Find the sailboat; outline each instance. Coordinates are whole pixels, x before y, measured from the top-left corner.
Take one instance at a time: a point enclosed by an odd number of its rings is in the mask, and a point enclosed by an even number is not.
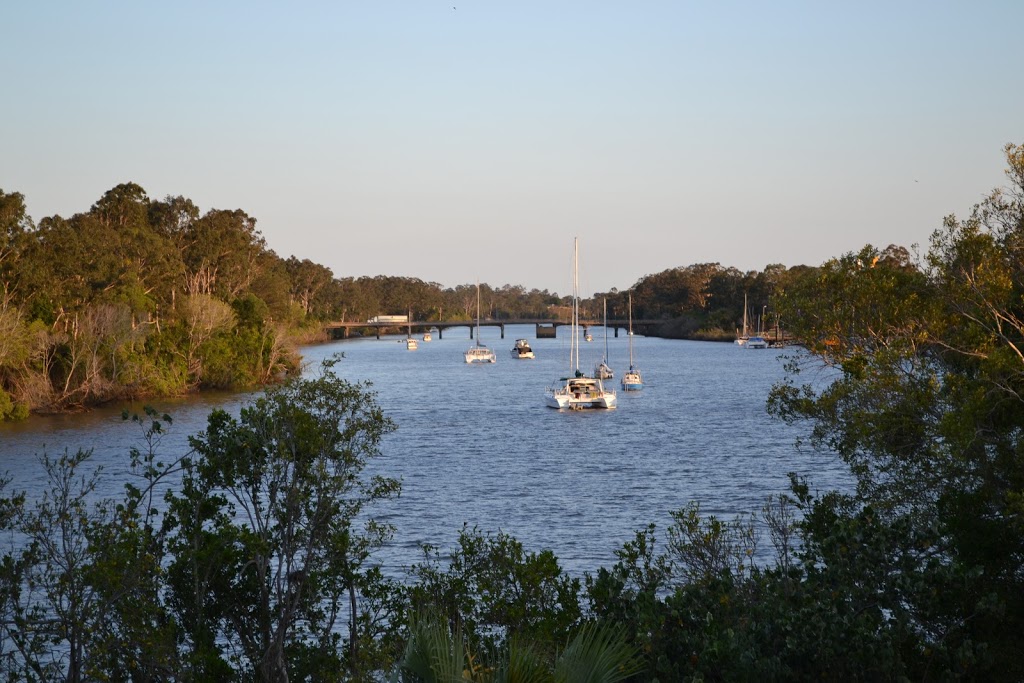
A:
[[[735,340],[735,344],[742,346],[746,344],[749,338],[747,329],[748,327],[748,321],[747,316],[748,312],[747,301],[747,294],[745,291],[744,296],[743,327],[742,331]]]
[[[757,335],[749,338],[746,343],[746,348],[751,349],[764,349],[768,348],[768,342],[762,335],[762,320],[760,315],[758,317]]]
[[[492,350],[480,343],[480,291],[479,282],[477,282],[477,313],[475,339],[475,345],[469,348],[464,355],[466,363],[496,363],[496,355]]]
[[[614,374],[608,363],[608,337],[607,314],[607,301],[605,297],[604,304],[604,318],[605,340],[605,354],[600,363],[595,367],[594,376],[600,379],[612,379]]]
[[[547,405],[552,408],[578,410],[593,408],[611,409],[616,407],[617,399],[614,390],[605,389],[602,380],[596,377],[587,377],[579,369],[579,302],[578,269],[578,238],[574,238],[573,275],[573,298],[570,347],[570,367],[571,375],[555,381],[545,394]]]
[[[644,387],[641,372],[634,364],[633,349],[633,338],[631,306],[631,291],[629,294],[629,333],[628,331],[630,363],[629,370],[622,377],[621,382],[623,390],[632,391],[640,390]]]

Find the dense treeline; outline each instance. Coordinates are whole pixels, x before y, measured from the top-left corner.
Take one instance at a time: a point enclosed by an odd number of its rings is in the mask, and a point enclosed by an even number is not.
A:
[[[44,218],[36,227],[27,216],[22,195],[0,193],[0,326],[4,342],[0,350],[0,417],[23,414],[28,410],[58,410],[118,398],[175,394],[205,387],[236,387],[263,384],[295,367],[296,357],[289,347],[287,329],[302,322],[301,297],[314,287],[319,267],[277,257],[265,244],[252,219],[242,211],[212,210],[202,215],[192,202],[180,196],[151,201],[140,186],[128,183],[111,189],[85,213]]]
[[[152,447],[130,454],[137,478],[119,500],[95,502],[87,452],[46,461],[48,494],[32,502],[7,487],[0,501],[0,527],[14,532],[0,566],[0,669],[12,680],[136,680],[225,681],[350,680],[439,681],[1019,681],[1024,679],[1024,275],[1024,145],[1006,148],[1011,186],[994,192],[965,219],[950,218],[933,235],[925,260],[913,263],[901,249],[863,248],[805,272],[777,296],[781,314],[794,317],[810,353],[795,356],[787,379],[772,390],[768,409],[783,420],[809,422],[812,445],[841,456],[857,480],[855,491],[812,494],[813,482],[792,474],[790,492],[770,498],[761,510],[728,521],[704,515],[696,502],[675,512],[667,529],[643,528],[616,553],[616,562],[578,578],[565,575],[551,551],[530,552],[513,538],[465,527],[451,550],[427,549],[404,583],[380,574],[372,557],[394,530],[372,519],[400,491],[397,481],[365,475],[391,425],[366,388],[336,378],[329,361],[315,379],[289,379],[234,417],[216,410],[188,453],[167,457],[153,449],[167,419],[151,415],[140,421]],[[833,381],[821,383],[821,365],[832,368]],[[811,384],[800,384],[805,369],[816,370]]]
[[[450,288],[406,276],[338,277],[328,268],[307,259],[282,258],[268,247],[253,218],[241,210],[201,210],[181,195],[153,201],[138,184],[124,183],[105,193],[89,210],[66,219],[56,215],[33,224],[21,193],[0,193],[0,420],[23,417],[30,411],[57,411],[111,400],[178,394],[206,388],[243,388],[275,381],[297,367],[296,344],[323,337],[322,321],[362,321],[379,314],[409,314],[418,320],[471,320],[476,311],[476,285],[466,284]],[[762,272],[743,272],[716,264],[697,264],[643,277],[631,287],[635,318],[666,321],[654,334],[715,339],[731,338],[740,324],[746,294],[752,328],[764,317],[765,329],[779,321],[773,300],[804,269],[770,265]],[[564,319],[569,312],[570,297],[510,284],[497,287],[484,283],[481,288],[482,316],[493,319]],[[613,290],[583,302],[584,316],[597,318],[606,299],[611,318],[626,318],[626,291]]]
[[[56,411],[117,399],[179,394],[205,388],[240,388],[274,382],[297,367],[296,343],[323,337],[321,320],[364,320],[383,311],[408,312],[425,319],[468,317],[475,311],[475,285],[445,290],[436,284],[403,277],[336,278],[329,268],[306,260],[280,257],[268,247],[253,218],[241,210],[210,210],[202,214],[192,201],[182,196],[152,200],[138,184],[124,183],[105,193],[88,211],[65,218],[53,215],[33,224],[21,193],[0,193],[0,420],[23,417],[30,411]],[[510,286],[495,289],[484,285],[484,301],[494,315],[548,318],[557,296]]]

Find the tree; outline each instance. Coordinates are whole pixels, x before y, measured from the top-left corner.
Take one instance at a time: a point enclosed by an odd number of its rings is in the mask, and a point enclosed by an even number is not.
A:
[[[920,657],[918,676],[938,671],[987,680],[1021,680],[1024,667],[1014,653],[1024,649],[1024,489],[1024,372],[1024,304],[1024,146],[1007,145],[1009,187],[996,190],[961,221],[952,216],[933,234],[925,265],[913,267],[904,251],[891,247],[882,253],[871,247],[830,262],[786,291],[786,315],[815,356],[838,372],[833,382],[797,385],[794,379],[774,389],[770,408],[787,420],[809,420],[814,443],[833,449],[850,464],[858,482],[856,499],[831,506],[831,522],[818,532],[868,519],[900,531],[900,541],[883,544],[879,561],[901,570],[871,577],[879,594],[889,596],[885,606],[906,617],[908,627],[922,636],[927,653]]]
[[[621,630],[614,627],[587,625],[579,629],[563,650],[553,656],[550,642],[541,647],[522,640],[513,640],[490,659],[479,656],[457,628],[453,630],[444,619],[432,615],[413,619],[406,651],[390,679],[393,683],[451,683],[459,680],[480,683],[609,683],[628,680],[642,670],[635,648],[629,644]]]
[[[6,193],[0,188],[0,275],[5,272],[4,262],[17,253],[19,249],[22,237],[33,229],[32,222],[26,212],[26,207],[23,195],[17,192]],[[0,277],[0,284],[6,285],[6,278]]]
[[[212,294],[229,301],[247,290],[258,273],[259,258],[266,248],[265,240],[256,228],[256,220],[240,210],[212,210],[189,224],[184,257],[186,268],[186,292],[193,294]]]
[[[445,568],[435,548],[425,548],[425,561],[412,569],[418,581],[411,592],[412,607],[422,613],[431,612],[446,620],[484,651],[493,653],[514,637],[537,643],[561,643],[581,617],[579,602],[579,580],[565,575],[551,551],[527,552],[517,540],[504,533],[486,534],[475,528],[464,527],[460,533],[457,548],[452,551]]]
[[[344,660],[349,675],[359,677],[362,598],[376,588],[364,563],[390,533],[390,528],[367,517],[373,505],[399,493],[398,481],[364,475],[369,460],[379,454],[380,439],[394,428],[376,404],[366,385],[352,385],[332,374],[336,359],[326,361],[315,379],[294,379],[269,390],[235,419],[220,410],[211,414],[206,432],[192,439],[197,458],[186,464],[180,494],[170,494],[174,523],[174,560],[170,566],[170,600],[196,656],[191,664],[196,677],[231,664],[224,643],[236,643],[241,651],[237,663],[246,676],[263,681],[285,681],[292,677],[337,678]],[[335,626],[347,622],[346,660],[342,659]]]
[[[315,263],[307,259],[299,260],[293,256],[284,263],[291,282],[291,288],[290,293],[293,299],[307,316],[319,310],[324,312],[329,311],[329,306],[318,300],[320,293],[326,291],[333,280],[333,274],[329,268]]]

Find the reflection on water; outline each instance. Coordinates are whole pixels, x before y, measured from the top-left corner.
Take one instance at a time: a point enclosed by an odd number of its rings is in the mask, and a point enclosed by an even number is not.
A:
[[[764,410],[769,387],[784,376],[781,357],[799,350],[747,350],[728,344],[634,337],[634,353],[646,383],[642,392],[619,392],[619,407],[612,411],[560,412],[544,407],[544,389],[568,371],[568,341],[564,338],[535,340],[533,326],[508,327],[502,340],[498,328],[482,328],[482,342],[497,351],[497,364],[467,365],[462,355],[470,343],[466,329],[454,329],[410,352],[398,337],[340,342],[305,349],[310,365],[335,352],[346,356],[335,370],[348,380],[371,380],[381,405],[399,428],[385,440],[383,457],[371,464],[372,471],[402,479],[402,497],[383,506],[377,514],[397,527],[396,539],[381,557],[393,571],[418,560],[420,543],[451,548],[463,523],[510,533],[531,550],[552,549],[567,569],[577,573],[611,563],[615,549],[650,522],[663,529],[672,511],[699,500],[704,512],[725,517],[759,510],[767,495],[786,491],[791,470],[807,476],[816,489],[849,488],[850,478],[838,458],[793,446],[802,433],[770,418]],[[101,494],[121,495],[130,447],[143,445],[141,427],[122,421],[120,406],[71,415],[33,418],[24,423],[0,425],[0,472],[8,471],[16,488],[38,493],[44,481],[37,455],[92,448],[94,463],[102,465]],[[208,412],[217,406],[235,414],[249,395],[229,394],[155,403],[157,409],[171,414],[175,421],[158,447],[167,460],[188,451],[188,436],[203,430]],[[629,364],[626,336],[609,339],[609,362],[619,377]],[[538,358],[514,361],[508,353],[518,337],[529,338]],[[605,352],[602,344],[583,344],[581,367],[588,371]]]

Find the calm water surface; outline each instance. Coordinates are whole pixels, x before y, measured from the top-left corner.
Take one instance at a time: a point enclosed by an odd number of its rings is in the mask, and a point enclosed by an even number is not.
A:
[[[770,418],[764,410],[768,389],[784,376],[782,358],[800,350],[745,350],[731,344],[634,337],[634,354],[646,382],[643,392],[619,392],[619,407],[612,411],[559,412],[544,406],[543,390],[569,370],[568,330],[559,339],[534,339],[534,327],[507,327],[503,340],[497,328],[482,328],[482,341],[497,352],[497,364],[467,366],[461,356],[471,343],[467,328],[455,328],[410,352],[396,337],[338,342],[304,349],[309,364],[340,351],[346,355],[335,371],[348,380],[370,380],[382,407],[399,428],[385,440],[383,457],[372,463],[371,470],[403,480],[402,498],[385,504],[377,515],[398,527],[394,542],[381,557],[395,571],[418,560],[421,543],[451,548],[463,523],[510,533],[531,550],[552,549],[567,570],[578,574],[612,563],[614,550],[651,522],[663,529],[673,511],[696,499],[705,512],[725,517],[759,510],[767,495],[786,491],[790,470],[808,476],[814,489],[849,488],[852,480],[837,457],[794,446],[802,432]],[[0,424],[0,472],[9,472],[16,488],[37,494],[45,483],[37,456],[93,448],[93,462],[103,467],[101,494],[119,497],[124,482],[129,448],[142,442],[139,428],[121,420],[120,406],[77,415],[39,418],[16,424]],[[228,394],[154,404],[175,419],[159,449],[169,458],[187,451],[187,437],[204,429],[208,411],[219,406],[235,414],[250,395]],[[628,340],[624,335],[609,339],[609,359],[617,380],[628,366]],[[581,367],[589,372],[604,354],[604,332],[594,331],[594,342],[583,344]],[[517,336],[529,338],[538,358],[514,361],[509,353]]]

